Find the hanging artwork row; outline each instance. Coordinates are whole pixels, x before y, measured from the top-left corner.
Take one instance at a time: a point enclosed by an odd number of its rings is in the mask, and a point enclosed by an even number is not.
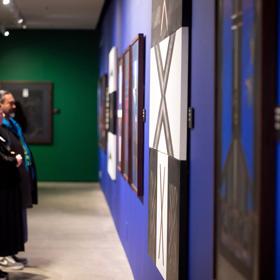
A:
[[[107,168],[109,176],[112,180],[116,180],[116,170],[120,172],[138,196],[143,196],[143,163],[144,129],[145,114],[144,111],[144,76],[145,44],[143,34],[139,34],[136,38],[119,58],[118,57],[116,46],[112,48],[109,54],[109,79],[108,90],[107,90],[105,75],[100,79],[98,91],[99,101],[99,143],[104,150],[107,137]]]
[[[189,50],[189,26],[188,21],[189,1],[179,0],[152,0],[152,43],[150,57],[150,107],[149,130],[150,173],[149,196],[149,213],[148,246],[149,254],[160,272],[163,278],[168,280],[183,279],[187,277],[181,268],[185,266],[180,264],[187,262],[185,258],[187,250],[186,242],[187,238],[187,133],[188,84]]]

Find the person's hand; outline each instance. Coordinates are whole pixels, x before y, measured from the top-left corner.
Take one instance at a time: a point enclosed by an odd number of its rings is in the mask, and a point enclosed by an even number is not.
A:
[[[16,155],[17,165],[15,166],[19,167],[22,163],[23,160],[21,155],[19,154]]]

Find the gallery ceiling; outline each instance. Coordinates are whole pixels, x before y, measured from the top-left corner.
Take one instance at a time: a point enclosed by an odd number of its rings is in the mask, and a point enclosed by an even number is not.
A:
[[[10,0],[11,4],[5,5],[2,3],[9,0],[0,0],[0,29],[20,29],[26,26],[29,29],[95,29],[105,1],[103,0]],[[25,21],[20,24],[17,22],[21,18]]]

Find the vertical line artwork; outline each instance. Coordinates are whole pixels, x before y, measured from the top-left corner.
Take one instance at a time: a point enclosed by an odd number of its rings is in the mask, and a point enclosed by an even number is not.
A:
[[[149,185],[149,213],[148,234],[148,252],[154,262],[156,263],[156,239],[157,233],[156,228],[157,222],[156,224],[157,218],[157,164],[157,154],[156,150],[150,149],[149,155],[150,159],[150,164]]]
[[[179,212],[181,208],[185,211],[188,207],[179,207],[183,203],[187,203],[187,191],[183,191],[183,196],[179,195],[182,188],[187,188],[187,168],[183,171],[181,166],[186,166],[187,152],[187,138],[188,133],[187,124],[188,90],[189,50],[189,28],[188,24],[190,20],[186,15],[190,15],[190,11],[182,8],[190,7],[183,2],[187,1],[190,5],[189,0],[152,0],[152,29],[150,65],[150,97],[149,138],[150,160],[149,213],[149,253],[163,278],[167,280],[176,280],[185,278],[188,270],[182,269],[182,265],[187,263],[185,257],[188,253],[181,253],[181,250],[187,250],[186,246],[179,247],[180,237],[188,239],[187,235],[181,234],[181,227],[186,232],[187,219],[179,219],[188,215]],[[153,223],[155,218],[156,226],[156,241],[153,246],[154,232]],[[155,165],[155,154],[158,159]],[[154,193],[157,197],[154,203]]]
[[[161,259],[162,261],[162,266],[165,266],[164,253],[163,227],[163,209],[165,192],[165,188],[164,184],[165,180],[165,167],[163,167],[163,176],[162,173],[162,166],[160,163],[160,232],[158,248],[159,248],[158,253],[158,259]],[[162,253],[162,258],[161,255],[161,251]]]
[[[162,125],[164,128],[165,136],[165,140],[167,148],[167,153],[172,156],[174,155],[173,150],[172,140],[169,121],[167,106],[165,97],[166,95],[166,91],[169,78],[170,69],[174,47],[175,39],[176,34],[171,34],[168,44],[167,58],[166,59],[164,69],[163,66],[160,48],[158,44],[155,47],[155,54],[157,67],[157,71],[159,79],[161,95],[161,98],[159,110],[156,126],[156,130],[154,138],[153,147],[154,149],[158,149],[159,142]]]
[[[186,160],[187,154],[187,137],[188,133],[187,126],[187,110],[184,109],[188,107],[188,74],[188,68],[187,66],[189,62],[187,50],[189,43],[189,29],[186,27],[179,29],[161,42],[155,45],[151,50],[151,73],[150,84],[150,126],[149,147],[169,155],[180,160]]]
[[[157,179],[157,218],[156,223],[157,227],[156,248],[156,263],[159,270],[163,277],[166,278],[167,262],[167,239],[168,217],[168,212],[167,208],[168,200],[168,156],[162,153],[158,153]]]
[[[172,280],[178,279],[179,275],[179,226],[180,214],[179,210],[180,200],[180,188],[181,168],[180,170],[181,161],[179,161],[169,157],[168,178],[169,176],[168,189],[168,222],[167,245],[168,254],[167,267],[167,279]]]

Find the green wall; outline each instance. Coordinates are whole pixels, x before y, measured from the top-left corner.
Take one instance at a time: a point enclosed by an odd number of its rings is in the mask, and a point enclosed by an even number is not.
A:
[[[98,181],[97,129],[97,116],[96,112],[97,104],[97,85],[98,49],[96,32],[90,31],[26,31],[12,31],[9,37],[0,36],[0,80],[18,80],[49,81],[53,82],[54,88],[53,94],[54,102],[54,108],[59,108],[61,113],[53,116],[53,145],[31,145],[37,165],[39,181]]]

